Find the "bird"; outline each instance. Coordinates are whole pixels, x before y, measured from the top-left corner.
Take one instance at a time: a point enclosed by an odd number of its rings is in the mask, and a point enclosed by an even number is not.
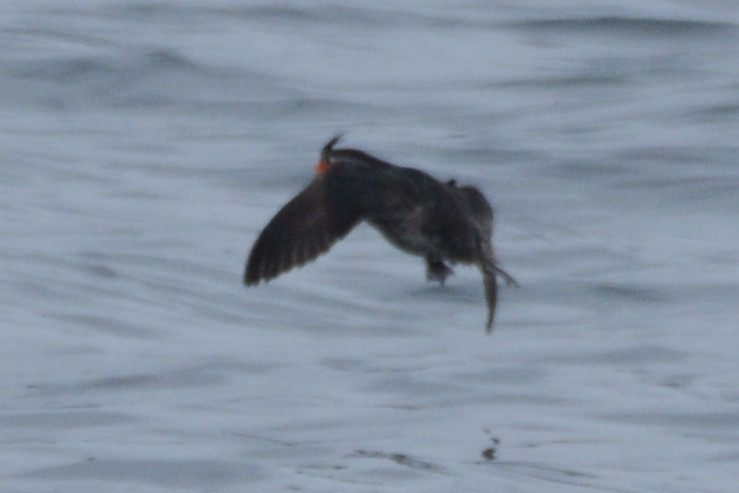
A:
[[[481,271],[488,310],[486,329],[488,334],[492,331],[498,299],[498,287],[496,278],[499,274],[508,285],[518,286],[516,280],[499,266],[494,255],[492,240],[494,211],[483,194],[473,186],[460,186],[455,179],[443,182],[418,169],[395,165],[354,148],[334,148],[342,136],[337,134],[323,146],[313,179],[304,189],[282,207],[260,233],[252,247],[246,263],[243,281],[248,286],[258,285],[305,264],[328,252],[331,247],[363,221],[377,229],[391,244],[403,251],[424,258],[427,280],[443,284],[453,272],[451,265],[458,263],[477,266]]]

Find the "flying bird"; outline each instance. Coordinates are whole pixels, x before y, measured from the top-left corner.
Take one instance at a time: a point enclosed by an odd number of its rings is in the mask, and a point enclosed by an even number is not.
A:
[[[268,281],[325,253],[359,223],[365,221],[378,230],[391,244],[408,253],[424,257],[428,280],[443,284],[453,271],[449,263],[474,264],[481,270],[488,309],[487,332],[492,330],[498,298],[497,275],[501,275],[508,285],[517,285],[515,279],[497,265],[492,246],[493,209],[482,193],[472,186],[458,186],[455,180],[442,182],[417,169],[397,166],[355,149],[334,148],[341,136],[331,139],[322,149],[314,178],[307,187],[280,209],[263,230],[252,247],[244,273],[244,283],[249,286]]]

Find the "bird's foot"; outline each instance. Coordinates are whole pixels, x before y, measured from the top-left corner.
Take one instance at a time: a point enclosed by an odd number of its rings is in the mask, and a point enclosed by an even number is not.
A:
[[[496,273],[502,276],[505,282],[508,286],[520,287],[519,283],[508,273],[504,270],[499,267],[495,266],[495,269]]]
[[[427,277],[426,275],[428,281],[437,281],[443,286],[447,278],[453,274],[454,272],[452,268],[442,261],[428,261],[427,264]]]

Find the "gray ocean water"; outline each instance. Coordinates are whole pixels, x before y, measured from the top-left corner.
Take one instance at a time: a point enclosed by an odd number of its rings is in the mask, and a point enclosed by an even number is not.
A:
[[[0,492],[168,492],[172,491],[429,492],[734,492],[739,479],[739,4],[732,0],[337,2],[8,0],[0,12]],[[504,267],[516,276],[522,288],[503,288],[496,330],[486,337],[482,285],[477,271],[460,266],[444,288],[425,282],[422,261],[394,250],[371,227],[360,227],[324,257],[265,286],[247,289],[240,284],[244,262],[254,238],[278,208],[310,181],[321,145],[337,132],[344,132],[346,145],[482,189],[496,207],[496,248]]]

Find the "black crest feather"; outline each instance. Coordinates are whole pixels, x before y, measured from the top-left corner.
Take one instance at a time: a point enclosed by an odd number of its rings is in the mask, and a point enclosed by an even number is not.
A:
[[[334,146],[338,143],[343,136],[343,134],[337,134],[330,140],[326,143],[322,149],[321,156],[324,160],[332,150]]]

